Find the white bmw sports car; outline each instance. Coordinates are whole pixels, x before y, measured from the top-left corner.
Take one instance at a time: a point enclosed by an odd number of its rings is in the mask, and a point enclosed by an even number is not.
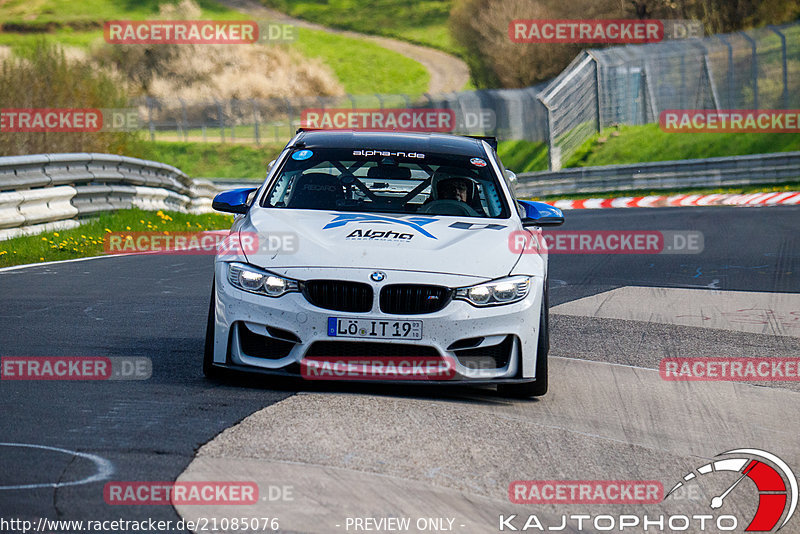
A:
[[[512,245],[521,235],[541,243],[541,227],[563,224],[562,211],[543,203],[516,201],[512,186],[513,173],[505,170],[497,156],[495,139],[399,132],[316,131],[300,129],[271,166],[265,181],[258,189],[239,189],[218,194],[213,203],[215,210],[238,214],[228,240],[236,245],[217,253],[203,365],[206,376],[215,376],[223,368],[313,379],[397,381],[414,380],[437,384],[495,384],[508,396],[537,396],[547,392],[548,315],[547,292],[548,265],[546,253],[531,249],[520,251]]]

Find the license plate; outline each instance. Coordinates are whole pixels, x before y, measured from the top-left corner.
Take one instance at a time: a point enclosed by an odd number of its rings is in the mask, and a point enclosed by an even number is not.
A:
[[[420,340],[422,335],[422,321],[416,320],[409,321],[405,320],[379,320],[356,318],[328,317],[328,337],[366,338],[379,339],[403,339]]]

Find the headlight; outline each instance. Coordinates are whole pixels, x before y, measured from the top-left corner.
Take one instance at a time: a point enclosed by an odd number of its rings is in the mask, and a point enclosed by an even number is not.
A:
[[[297,281],[281,277],[248,265],[237,263],[229,263],[228,281],[235,287],[242,290],[272,297],[279,297],[289,292],[299,291],[299,285]]]
[[[456,289],[455,298],[465,300],[476,306],[488,306],[506,304],[516,302],[525,298],[528,294],[530,287],[530,277],[524,276],[514,276],[469,287],[461,288]]]

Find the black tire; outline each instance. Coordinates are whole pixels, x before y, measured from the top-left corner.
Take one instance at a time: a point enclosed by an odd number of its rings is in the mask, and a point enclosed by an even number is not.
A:
[[[498,386],[498,392],[504,396],[516,398],[527,398],[541,396],[545,395],[548,390],[548,363],[549,341],[549,307],[547,286],[547,282],[545,282],[543,298],[537,349],[536,378],[535,382],[531,382],[516,384],[506,384]]]
[[[210,301],[206,332],[203,362],[203,374],[208,378],[219,378],[222,373],[221,369],[213,365],[214,345],[215,315],[215,281],[212,285],[211,299]]]

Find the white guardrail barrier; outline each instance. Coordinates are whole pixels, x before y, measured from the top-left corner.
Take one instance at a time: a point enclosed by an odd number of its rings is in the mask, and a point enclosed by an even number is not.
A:
[[[148,210],[170,210],[197,213],[210,212],[212,199],[219,191],[245,185],[242,180],[221,180],[217,183],[191,178],[177,168],[162,163],[115,155],[90,153],[73,153],[0,157],[0,240],[79,225],[77,218],[101,212],[136,207]],[[641,190],[701,188],[762,184],[774,184],[800,181],[800,152],[781,153],[566,169],[561,171],[526,173],[518,175],[516,190],[520,196],[535,196]]]
[[[162,163],[115,155],[91,153],[72,153],[68,154],[44,154],[24,156],[0,157],[0,239],[78,226],[77,218],[101,212],[136,207],[148,210],[169,210],[196,213],[211,212],[212,197],[221,190],[209,181],[192,179],[177,168]]]

